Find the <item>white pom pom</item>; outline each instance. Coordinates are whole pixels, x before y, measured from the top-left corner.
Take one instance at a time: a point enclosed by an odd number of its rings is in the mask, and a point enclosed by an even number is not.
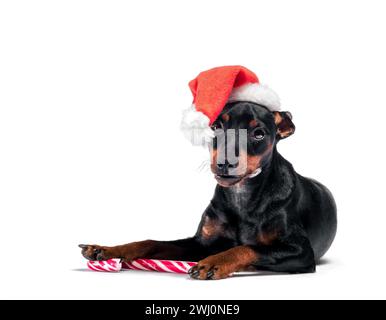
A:
[[[206,146],[210,143],[214,136],[214,134],[209,125],[210,119],[205,115],[201,112],[197,111],[194,104],[191,107],[183,111],[182,119],[180,127],[185,137],[194,145]]]
[[[279,111],[281,103],[280,104],[280,99],[276,92],[271,89],[265,85],[253,83],[254,84],[246,84],[242,86],[236,88],[232,91],[230,96],[227,102],[241,101],[245,101],[254,102],[258,104],[262,105],[266,107],[271,111]]]

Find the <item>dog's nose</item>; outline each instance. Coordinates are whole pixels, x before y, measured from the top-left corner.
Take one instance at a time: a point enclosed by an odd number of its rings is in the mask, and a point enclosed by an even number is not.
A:
[[[217,168],[222,169],[225,167],[225,164],[217,163]]]
[[[218,163],[217,164],[218,169],[222,170],[231,169],[237,168],[239,163],[238,161],[235,163],[230,163],[227,161],[226,160],[224,164]]]
[[[237,162],[233,164],[229,163],[228,164],[228,168],[237,168],[239,163],[238,160]]]

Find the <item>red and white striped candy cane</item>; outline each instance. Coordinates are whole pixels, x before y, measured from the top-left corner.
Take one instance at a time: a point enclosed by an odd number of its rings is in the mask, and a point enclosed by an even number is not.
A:
[[[133,261],[120,263],[119,259],[112,259],[105,261],[88,261],[87,265],[89,269],[94,271],[107,272],[117,272],[123,269],[142,270],[147,271],[151,271],[164,272],[186,274],[190,268],[196,265],[196,262],[177,261],[169,260],[143,259],[138,259]]]
[[[161,272],[178,273],[184,274],[188,273],[189,269],[197,264],[196,262],[177,261],[169,260],[142,259],[138,259],[130,262],[123,262],[122,268],[125,269],[143,270],[148,271],[156,271]]]
[[[102,272],[118,272],[122,269],[122,265],[119,259],[109,259],[111,260],[103,261],[89,261],[88,260],[87,265],[90,270]]]

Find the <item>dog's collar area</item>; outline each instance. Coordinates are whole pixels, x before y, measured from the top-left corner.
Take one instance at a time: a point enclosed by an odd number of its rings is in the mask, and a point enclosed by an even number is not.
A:
[[[262,171],[261,167],[258,168],[247,177],[249,178],[253,178],[259,175]]]

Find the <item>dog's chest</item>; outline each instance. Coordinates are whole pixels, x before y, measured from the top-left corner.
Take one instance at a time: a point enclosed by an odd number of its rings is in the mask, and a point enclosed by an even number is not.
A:
[[[232,191],[229,195],[229,197],[230,207],[239,215],[241,215],[246,212],[252,199],[252,194],[249,189],[245,186],[234,186],[233,188],[232,186]]]
[[[242,186],[238,187],[236,186],[232,188],[232,191],[229,195],[230,206],[235,215],[238,217],[237,222],[233,227],[235,236],[240,244],[252,244],[256,242],[256,238],[261,228],[261,221],[255,216],[251,217],[251,208],[255,205],[256,199],[254,199],[255,194],[246,186]]]

